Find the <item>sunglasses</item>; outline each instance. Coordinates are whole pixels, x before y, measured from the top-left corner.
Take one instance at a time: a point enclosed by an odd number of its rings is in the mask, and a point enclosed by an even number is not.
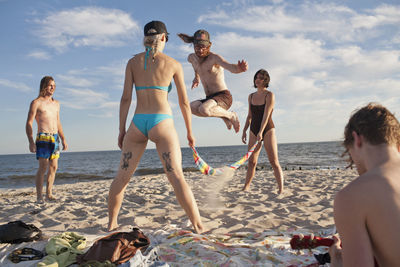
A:
[[[205,49],[209,47],[209,45],[199,44],[195,44],[194,47],[196,49]]]

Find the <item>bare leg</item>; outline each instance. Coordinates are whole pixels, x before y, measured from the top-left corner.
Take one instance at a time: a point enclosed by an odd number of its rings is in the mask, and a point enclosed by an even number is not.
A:
[[[275,132],[275,128],[271,129],[265,134],[264,139],[264,146],[266,150],[268,157],[270,163],[273,169],[275,178],[277,182],[278,188],[278,194],[282,193],[284,189],[284,179],[283,174],[278,158],[278,150],[276,137]]]
[[[127,132],[124,138],[123,145],[119,167],[118,173],[112,183],[109,191],[108,202],[108,210],[109,216],[108,231],[111,231],[118,227],[117,219],[122,203],[124,192],[132,175],[136,169],[146,147],[148,139],[131,123],[130,127]]]
[[[47,169],[49,164],[49,160],[44,158],[40,158],[38,159],[39,165],[38,170],[36,174],[36,182],[35,180],[36,185],[37,201],[39,202],[43,202],[43,195],[42,195],[44,179],[45,173]]]
[[[52,190],[55,179],[55,175],[58,167],[58,158],[50,160],[49,161],[49,166],[47,176],[46,198],[48,200],[55,200],[55,198],[52,193]]]
[[[261,151],[261,143],[259,143],[256,147],[253,153],[249,159],[248,162],[248,167],[246,175],[246,179],[245,184],[242,190],[244,191],[248,191],[253,178],[254,178],[256,168],[259,155]],[[257,139],[255,135],[250,131],[249,138],[248,149],[249,149],[255,144]]]
[[[164,167],[164,170],[174,190],[177,200],[189,218],[196,233],[200,233],[204,232],[204,228],[202,224],[196,201],[190,188],[184,178],[181,164],[182,158],[178,137],[174,127],[172,119],[167,119],[158,124],[149,131],[149,137],[151,141],[155,142],[159,156]]]
[[[218,105],[216,101],[215,101],[211,99],[203,103],[199,102],[201,101],[195,101],[200,103],[201,105],[200,106],[197,102],[196,105],[196,109],[194,113],[192,107],[192,113],[196,115],[199,114],[198,116],[207,117],[218,117],[224,120],[225,124],[226,124],[228,129],[231,129],[232,125],[234,126],[235,132],[238,132],[240,127],[240,123],[237,115],[235,112],[231,112],[226,110]]]

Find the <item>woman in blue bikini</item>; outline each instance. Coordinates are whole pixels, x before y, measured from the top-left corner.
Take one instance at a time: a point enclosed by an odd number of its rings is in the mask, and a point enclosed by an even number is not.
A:
[[[139,53],[129,60],[126,67],[124,88],[120,104],[120,113],[118,145],[122,149],[122,153],[118,172],[109,189],[108,208],[109,216],[108,231],[118,228],[117,219],[122,202],[125,190],[132,175],[136,169],[149,139],[155,143],[160,158],[169,181],[173,187],[178,201],[185,211],[191,222],[195,231],[199,233],[204,231],[197,205],[192,192],[184,178],[181,163],[181,152],[178,137],[174,126],[171,109],[167,100],[168,94],[171,89],[171,80],[174,79],[177,90],[180,105],[187,131],[187,138],[190,146],[194,146],[194,138],[192,133],[190,104],[187,97],[182,65],[172,58],[162,53],[165,44],[168,40],[168,33],[164,24],[159,21],[152,21],[144,26],[144,40],[145,52]],[[136,109],[132,122],[126,132],[125,127],[126,121],[132,97],[133,85],[135,83],[136,99]]]
[[[248,191],[250,187],[250,184],[255,175],[255,171],[262,144],[263,142],[270,163],[273,169],[275,178],[278,185],[278,194],[283,193],[284,183],[283,173],[278,160],[278,154],[277,143],[274,124],[272,120],[272,114],[275,102],[275,98],[273,93],[267,89],[270,81],[270,77],[267,71],[263,69],[259,69],[254,76],[254,87],[258,89],[255,93],[251,93],[248,98],[249,106],[248,114],[245,125],[243,130],[242,141],[245,144],[247,140],[246,132],[250,125],[250,129],[248,146],[249,150],[257,141],[259,142],[250,158],[249,158],[245,184],[242,191]]]

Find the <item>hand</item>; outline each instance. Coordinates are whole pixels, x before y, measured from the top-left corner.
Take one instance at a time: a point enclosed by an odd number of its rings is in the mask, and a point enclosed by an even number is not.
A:
[[[260,142],[262,141],[263,137],[261,131],[257,136],[257,141]]]
[[[195,77],[192,82],[192,83],[191,89],[193,89],[197,87],[198,87],[199,83],[199,80]]]
[[[242,141],[245,145],[247,140],[247,135],[245,131],[243,131],[242,137]]]
[[[334,242],[333,244],[329,249],[329,254],[331,258],[331,267],[340,266],[342,266],[342,250],[341,245],[340,247],[341,242],[340,238],[336,235],[334,235],[333,238]]]
[[[192,147],[196,146],[195,145],[195,139],[194,137],[190,132],[187,136],[189,146]]]
[[[248,67],[248,63],[244,60],[240,61],[239,59],[238,64],[238,66],[241,72],[243,72],[247,71]]]
[[[34,142],[30,142],[29,147],[30,152],[35,153],[36,151],[36,144]]]
[[[64,140],[62,141],[63,151],[64,151],[68,149],[68,145],[66,141]]]
[[[124,137],[126,133],[125,130],[124,131],[120,131],[118,138],[118,145],[121,150],[122,150],[123,143]]]

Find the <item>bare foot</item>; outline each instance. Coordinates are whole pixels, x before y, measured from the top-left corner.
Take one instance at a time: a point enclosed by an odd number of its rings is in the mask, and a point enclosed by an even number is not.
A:
[[[232,111],[233,115],[231,119],[231,123],[233,124],[234,129],[236,133],[238,132],[240,128],[240,123],[237,115],[234,111],[233,113]]]
[[[232,125],[231,121],[225,118],[222,118],[226,125],[229,131],[232,127]]]
[[[119,225],[117,224],[115,225],[108,225],[107,231],[110,232],[114,231],[119,229]]]
[[[242,191],[249,191],[250,189],[250,187],[248,186],[244,186],[246,187],[243,187]]]
[[[58,199],[56,198],[52,195],[49,196],[46,196],[46,200],[50,201],[54,201]]]
[[[199,234],[204,233],[206,231],[201,223],[200,223],[196,225],[193,225],[193,227],[196,233]]]
[[[43,204],[44,203],[44,199],[42,198],[37,198],[37,203],[39,204]]]

